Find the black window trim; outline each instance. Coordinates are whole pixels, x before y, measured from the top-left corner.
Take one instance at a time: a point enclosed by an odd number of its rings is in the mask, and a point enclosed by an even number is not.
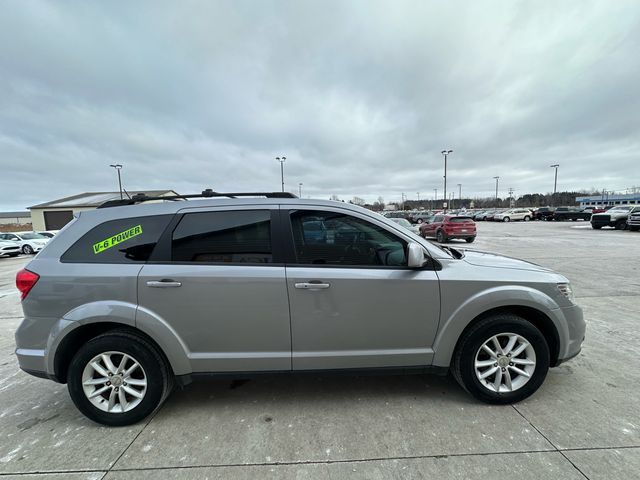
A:
[[[428,261],[422,268],[418,269],[406,266],[354,265],[334,265],[312,264],[303,264],[297,263],[297,259],[295,253],[295,245],[291,217],[291,213],[299,210],[341,213],[345,215],[350,215],[349,211],[338,212],[330,208],[314,207],[310,208],[304,204],[297,208],[287,206],[280,209],[280,226],[279,237],[285,244],[285,266],[288,268],[310,268],[333,269],[362,269],[385,270],[417,271],[428,270],[441,270],[441,265],[427,252]],[[408,241],[399,236],[395,233],[385,228],[384,230],[408,243]],[[366,221],[370,220],[362,219]]]
[[[146,263],[150,264],[173,265],[245,267],[284,267],[285,263],[283,257],[284,248],[280,239],[278,224],[280,220],[278,206],[268,206],[260,208],[258,205],[240,209],[232,208],[203,208],[196,211],[192,210],[177,212],[161,236],[150,258]],[[218,262],[201,262],[173,261],[171,258],[172,244],[172,237],[175,230],[184,216],[194,213],[237,212],[258,210],[270,212],[270,227],[272,256],[273,262],[269,263],[240,263]]]

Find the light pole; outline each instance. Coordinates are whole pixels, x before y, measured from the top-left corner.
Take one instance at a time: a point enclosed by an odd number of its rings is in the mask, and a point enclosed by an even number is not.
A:
[[[302,189],[303,183],[300,183],[298,184],[299,188],[299,198],[302,198]]]
[[[452,150],[446,150],[446,149],[441,151],[441,155],[442,153],[444,157],[444,199],[446,204],[447,198],[447,188],[446,184],[447,168],[447,158],[450,153],[452,153]],[[444,206],[444,213],[446,213],[447,208]]]
[[[276,160],[280,162],[281,170],[281,180],[282,192],[286,191],[285,190],[284,177],[283,167],[285,160],[286,162],[286,157],[284,156],[280,157],[276,157]]]
[[[437,203],[438,197],[437,188],[434,188],[434,210],[437,209]]]
[[[121,175],[120,170],[122,169],[122,165],[120,164],[111,164],[110,167],[114,168],[117,172],[119,188],[120,197],[121,201],[123,199],[123,195],[121,179]]]
[[[459,204],[460,209],[462,207],[461,196],[461,190],[462,184],[460,183],[458,184],[457,185],[459,189],[459,200],[460,206]]]
[[[405,206],[405,195],[404,191],[401,195],[402,203],[402,208],[401,208],[404,212]]]
[[[551,167],[549,168],[555,168],[554,186],[553,197],[553,202],[555,205],[555,198],[557,190],[557,180],[558,170],[559,164],[554,164],[549,166]]]
[[[500,206],[498,204],[498,188],[499,176],[494,176],[496,177],[492,177],[496,180],[496,187],[495,196],[496,206]]]

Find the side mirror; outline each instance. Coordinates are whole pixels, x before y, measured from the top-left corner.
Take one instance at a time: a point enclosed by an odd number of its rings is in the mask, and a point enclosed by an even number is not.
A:
[[[408,262],[407,264],[409,268],[420,268],[424,266],[427,262],[424,249],[421,245],[415,242],[410,242],[408,245]]]

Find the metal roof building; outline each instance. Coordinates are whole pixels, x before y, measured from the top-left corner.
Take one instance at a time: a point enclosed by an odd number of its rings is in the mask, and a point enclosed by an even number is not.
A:
[[[87,192],[43,203],[29,207],[31,214],[31,220],[34,230],[56,230],[61,228],[73,219],[74,213],[94,209],[107,201],[120,199],[120,192]],[[144,194],[148,196],[163,196],[174,195],[177,193],[172,190],[151,190],[149,191],[132,191],[128,192],[129,197],[138,194]]]
[[[640,193],[624,194],[614,194],[605,193],[598,195],[576,197],[576,202],[580,203],[580,207],[597,206],[620,205],[640,205]]]
[[[12,212],[0,212],[0,225],[17,224],[26,224],[31,223],[31,219],[30,212],[25,210],[26,211]]]

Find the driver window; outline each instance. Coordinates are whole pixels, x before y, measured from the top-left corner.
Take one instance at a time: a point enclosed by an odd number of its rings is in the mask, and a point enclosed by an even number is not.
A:
[[[290,213],[297,264],[339,266],[345,265],[364,266],[407,266],[406,256],[407,243],[381,227],[353,216],[327,211],[296,210]]]

